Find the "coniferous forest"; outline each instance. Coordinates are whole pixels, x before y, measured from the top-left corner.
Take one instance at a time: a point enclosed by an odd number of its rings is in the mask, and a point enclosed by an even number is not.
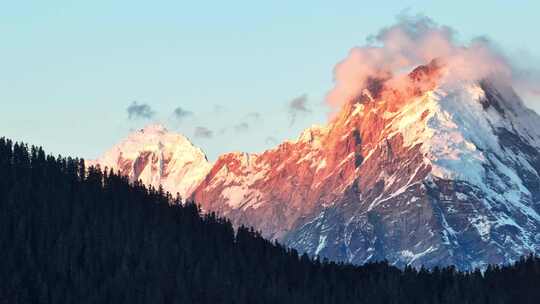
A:
[[[229,222],[212,214],[203,215],[194,203],[181,204],[180,199],[157,189],[149,189],[138,183],[132,184],[124,177],[94,168],[85,168],[83,160],[49,156],[42,149],[0,138],[0,303],[295,303],[540,303],[540,258],[529,256],[509,266],[490,266],[486,271],[460,272],[453,267],[426,269],[399,269],[382,262],[356,266],[312,259],[295,251],[264,239],[252,229],[242,227],[235,231]]]

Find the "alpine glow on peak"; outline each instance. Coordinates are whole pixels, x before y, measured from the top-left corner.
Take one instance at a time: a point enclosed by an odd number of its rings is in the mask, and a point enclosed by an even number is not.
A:
[[[258,154],[240,153],[223,154],[213,165],[208,163],[200,149],[194,147],[182,136],[159,131],[151,132],[156,126],[136,132],[97,162],[105,166],[111,165],[130,177],[157,186],[161,181],[165,189],[173,193],[178,192],[200,204],[203,210],[216,212],[232,220],[233,224],[252,226],[261,231],[264,237],[279,240],[301,251],[335,260],[358,263],[385,259],[397,265],[433,266],[453,264],[466,270],[492,263],[507,263],[540,249],[540,240],[536,236],[540,229],[540,116],[527,108],[511,88],[489,80],[465,81],[449,86],[441,82],[436,61],[417,67],[407,75],[409,83],[405,90],[397,90],[384,81],[371,81],[358,97],[349,101],[328,125],[309,128],[295,141],[285,141],[274,148]]]

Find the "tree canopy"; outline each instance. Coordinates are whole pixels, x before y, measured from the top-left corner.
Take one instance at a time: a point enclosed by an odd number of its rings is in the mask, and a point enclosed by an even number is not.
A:
[[[47,156],[43,149],[0,138],[0,303],[296,303],[536,303],[540,297],[540,259],[534,256],[525,257],[513,265],[488,267],[485,271],[461,272],[452,267],[430,269],[395,268],[384,261],[357,266],[310,258],[280,244],[263,239],[259,233],[248,227],[233,228],[230,222],[211,213],[203,214],[194,202],[184,202],[161,189],[148,188],[140,183],[130,183],[127,178],[108,170],[85,166],[82,159]]]

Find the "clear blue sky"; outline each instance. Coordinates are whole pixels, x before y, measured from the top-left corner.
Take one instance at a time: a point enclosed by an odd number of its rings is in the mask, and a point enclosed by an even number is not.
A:
[[[51,153],[95,158],[132,130],[154,121],[164,122],[170,129],[184,133],[205,150],[211,159],[223,152],[236,150],[259,151],[273,145],[271,137],[279,141],[288,138],[295,138],[302,129],[314,123],[324,123],[328,109],[323,105],[324,95],[332,86],[332,68],[352,47],[363,43],[367,36],[395,21],[395,16],[405,9],[412,13],[423,13],[438,22],[455,28],[464,38],[486,34],[510,52],[539,55],[540,1],[224,1],[50,1],[3,1],[0,11],[0,135],[41,145]],[[313,112],[298,116],[292,127],[286,104],[304,93]],[[151,120],[128,119],[126,109],[133,101],[148,104],[156,114]],[[179,106],[194,113],[180,122],[173,119],[172,111]],[[213,130],[213,138],[199,138],[192,136],[197,125]],[[259,112],[261,117],[248,116],[252,112]],[[244,122],[249,128],[234,128]]]

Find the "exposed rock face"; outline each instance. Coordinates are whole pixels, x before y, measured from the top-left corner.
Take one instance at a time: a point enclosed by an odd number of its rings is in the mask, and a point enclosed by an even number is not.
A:
[[[129,177],[131,181],[141,180],[145,184],[157,188],[161,185],[164,189],[174,195],[178,193],[183,197],[189,197],[194,189],[210,170],[211,166],[202,150],[192,145],[190,141],[182,135],[171,133],[161,125],[150,125],[145,128],[134,132],[126,139],[114,147],[97,160],[87,162],[87,165],[99,165],[103,168],[111,168]]]
[[[349,102],[327,126],[314,126],[304,131],[297,140],[285,142],[261,154],[231,153],[223,155],[211,166],[200,150],[184,143],[186,138],[170,136],[175,140],[163,140],[164,130],[143,130],[154,135],[147,137],[137,133],[103,157],[99,163],[117,168],[134,180],[138,178],[151,185],[163,184],[166,190],[191,196],[206,211],[214,211],[229,218],[236,225],[248,225],[260,230],[265,237],[278,240],[301,251],[335,260],[356,263],[385,259],[397,265],[431,266],[453,264],[464,270],[492,263],[509,263],[527,253],[540,252],[540,117],[526,107],[510,88],[488,82],[459,84],[448,87],[438,84],[440,69],[435,61],[412,71],[404,87],[397,89],[385,85],[386,79],[373,79],[358,98]]]
[[[526,107],[510,88],[496,87],[488,83],[467,83],[451,88],[437,87],[438,70],[432,65],[418,68],[410,74],[412,86],[402,91],[384,90],[375,82],[356,100],[350,102],[328,126],[307,128],[297,141],[289,141],[261,154],[228,154],[221,156],[192,196],[206,210],[215,211],[231,219],[233,223],[253,226],[262,231],[264,236],[277,239],[301,251],[339,261],[358,263],[383,259],[399,265],[431,266],[453,264],[465,269],[492,263],[505,263],[540,249],[540,149],[540,117]]]

